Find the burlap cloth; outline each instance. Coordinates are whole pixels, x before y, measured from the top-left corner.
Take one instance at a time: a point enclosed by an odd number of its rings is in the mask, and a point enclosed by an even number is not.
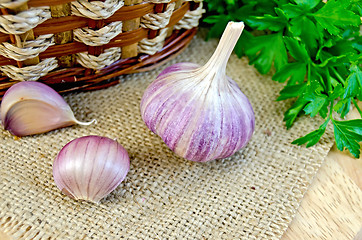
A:
[[[196,163],[176,157],[167,147],[159,137],[150,132],[142,121],[139,111],[139,103],[145,89],[149,84],[165,66],[150,72],[127,75],[118,86],[92,92],[70,94],[65,97],[80,120],[90,120],[96,117],[98,124],[89,126],[74,126],[35,136],[16,139],[4,130],[0,130],[0,167],[1,171],[0,200],[0,229],[17,239],[276,239],[280,238],[295,214],[304,194],[333,143],[333,136],[329,130],[319,144],[308,149],[290,144],[291,141],[316,128],[320,123],[316,119],[304,118],[300,119],[291,130],[287,131],[283,122],[283,113],[292,102],[275,102],[282,84],[273,82],[270,76],[262,76],[253,67],[248,65],[247,59],[238,59],[234,54],[228,64],[227,73],[236,81],[252,103],[256,117],[256,131],[248,146],[229,158],[205,163]],[[131,167],[126,179],[121,185],[98,205],[86,202],[75,201],[62,194],[55,185],[52,174],[52,164],[56,155],[65,144],[75,138],[92,134],[115,138],[128,150],[131,160]],[[205,43],[200,33],[182,54],[167,64],[185,61],[203,64],[209,59],[217,44],[216,39]]]

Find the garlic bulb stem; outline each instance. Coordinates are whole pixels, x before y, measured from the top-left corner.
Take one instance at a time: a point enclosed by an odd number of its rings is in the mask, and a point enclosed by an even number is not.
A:
[[[244,22],[229,22],[226,27],[217,47],[214,53],[207,63],[197,71],[210,74],[214,74],[216,73],[221,75],[226,73],[226,68],[228,60],[244,28]]]

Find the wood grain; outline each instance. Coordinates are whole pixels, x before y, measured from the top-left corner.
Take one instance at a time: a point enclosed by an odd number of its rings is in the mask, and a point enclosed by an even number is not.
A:
[[[282,238],[282,240],[296,240],[300,239],[307,240],[362,240],[362,156],[358,159],[353,158],[350,153],[346,151],[340,152],[334,144],[328,155],[324,164],[317,174],[315,179],[308,190],[294,219]],[[348,116],[348,119],[356,119],[361,117],[355,108]],[[359,106],[362,107],[362,102],[359,102]]]
[[[338,151],[335,145],[333,149],[332,148],[332,153],[330,157],[337,161],[344,171],[356,184],[361,190],[362,188],[362,162],[361,158],[357,160],[349,155],[351,154],[345,152],[343,153],[347,156],[340,156],[342,155],[337,152]]]
[[[347,173],[355,173],[355,165],[362,164],[362,159],[353,159],[345,153],[338,152],[335,146],[328,156],[324,164],[317,174],[315,179],[310,188],[307,192],[295,217],[282,239],[283,240],[293,240],[297,239],[310,240],[351,240],[356,237],[362,226],[362,193],[361,189]],[[349,163],[341,168],[340,163]],[[350,164],[353,160],[356,164]],[[356,170],[361,171],[361,168]]]
[[[1,231],[0,232],[0,240],[11,240],[11,238],[5,233]]]

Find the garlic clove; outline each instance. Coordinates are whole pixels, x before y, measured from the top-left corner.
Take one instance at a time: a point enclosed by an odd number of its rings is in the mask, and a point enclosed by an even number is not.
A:
[[[226,75],[226,65],[232,51],[243,29],[244,24],[231,22],[227,27],[214,54],[203,67],[193,63],[180,63],[167,67],[146,90],[142,98],[140,107],[142,118],[149,129],[161,137],[168,147],[178,155],[189,160],[201,162],[225,158],[232,155],[246,145],[252,136],[255,124],[255,116],[250,102],[233,80]]]
[[[47,132],[58,128],[65,127],[76,124],[88,125],[95,121],[86,123],[80,122],[76,119],[70,107],[60,95],[54,90],[48,86],[39,82],[29,81],[27,82],[19,82],[8,89],[1,102],[0,113],[2,123],[5,129],[10,131],[13,135],[20,136],[25,136]]]
[[[97,203],[115,189],[124,179],[129,171],[130,163],[127,151],[116,141],[105,137],[95,136],[87,136],[75,139],[64,146],[55,159],[53,166],[53,174],[56,185],[66,195],[77,200],[84,200]]]

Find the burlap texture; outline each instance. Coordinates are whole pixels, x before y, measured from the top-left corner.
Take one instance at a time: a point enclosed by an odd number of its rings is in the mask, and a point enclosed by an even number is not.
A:
[[[159,138],[148,130],[140,117],[139,105],[143,92],[148,85],[166,65],[150,72],[129,75],[117,86],[93,92],[70,94],[65,97],[80,120],[90,120],[96,117],[98,124],[89,126],[74,126],[35,136],[16,139],[4,130],[0,130],[0,167],[1,171],[0,200],[0,229],[17,239],[276,239],[280,238],[295,214],[305,192],[333,143],[332,131],[327,131],[321,142],[315,146],[307,149],[303,146],[290,145],[291,141],[316,128],[320,123],[316,119],[304,118],[300,119],[291,130],[287,131],[283,122],[283,113],[292,102],[275,102],[282,84],[273,82],[270,76],[262,76],[253,67],[248,65],[247,59],[239,59],[233,54],[228,65],[227,72],[239,85],[253,105],[256,117],[256,131],[248,146],[229,158],[205,163],[196,163],[176,157]],[[94,134],[117,139],[128,151],[131,159],[131,168],[124,182],[98,205],[86,202],[75,201],[62,194],[55,185],[52,175],[52,164],[56,155],[65,144],[75,138]],[[181,55],[167,64],[186,61],[203,64],[210,57],[218,42],[214,40],[205,43],[199,34]]]

